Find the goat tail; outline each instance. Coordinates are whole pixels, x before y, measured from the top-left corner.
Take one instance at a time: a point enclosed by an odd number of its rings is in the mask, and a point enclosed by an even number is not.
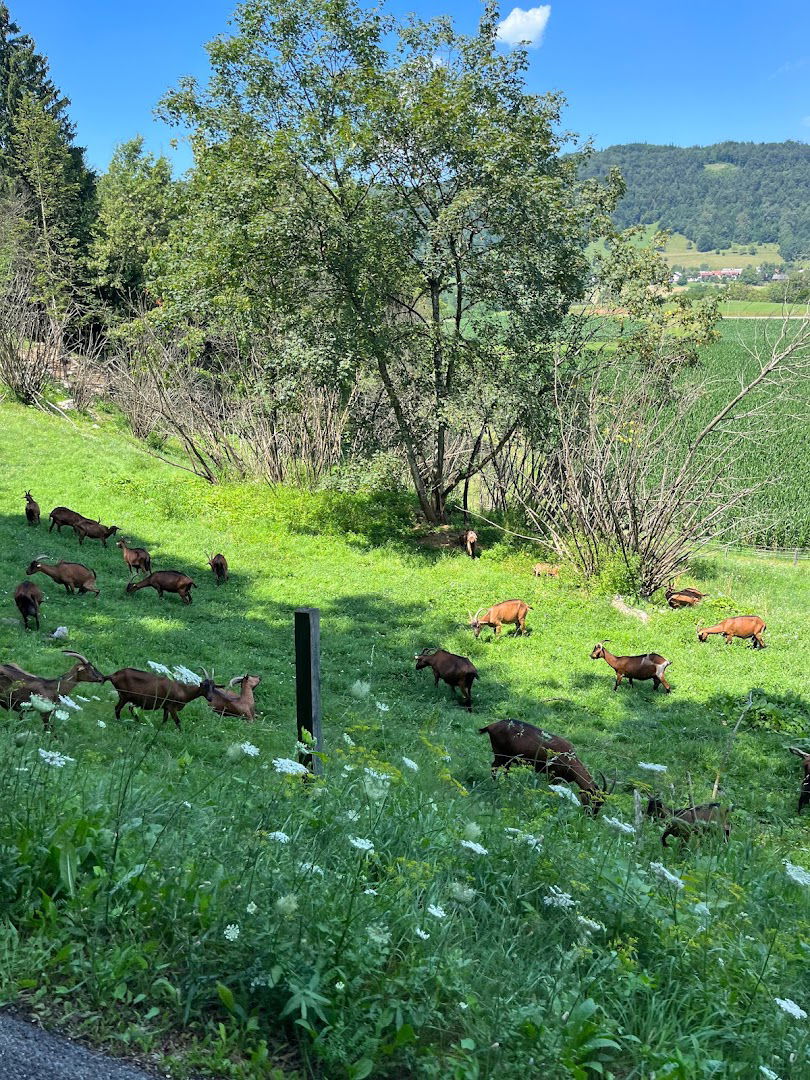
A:
[[[478,729],[478,733],[481,734],[488,734],[490,725],[488,725]]]

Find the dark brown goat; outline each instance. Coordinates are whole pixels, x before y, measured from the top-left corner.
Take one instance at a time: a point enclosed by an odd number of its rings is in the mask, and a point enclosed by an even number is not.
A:
[[[116,546],[121,549],[124,560],[129,570],[130,576],[135,572],[141,572],[147,574],[151,573],[151,558],[149,552],[143,548],[131,548],[127,546],[126,538],[122,538],[116,542]]]
[[[461,691],[461,702],[468,710],[472,711],[471,689],[474,681],[478,676],[478,671],[469,659],[440,649],[433,650],[425,649],[415,656],[417,671],[429,666],[433,670],[436,687],[441,678],[449,686],[455,698],[455,687]]]
[[[54,703],[54,710],[58,707],[59,695],[70,695],[79,682],[101,683],[105,681],[102,673],[81,654],[64,649],[65,655],[75,657],[77,661],[67,673],[55,679],[49,679],[36,676],[13,664],[0,664],[0,706],[9,710],[19,711],[22,704],[29,702],[32,694]],[[43,713],[43,722],[46,726],[51,713]]]
[[[192,604],[190,590],[197,586],[189,576],[177,571],[166,570],[153,572],[148,576],[137,582],[130,581],[126,587],[126,593],[133,593],[144,588],[154,588],[162,600],[164,592],[177,593],[185,604]]]
[[[671,662],[659,654],[651,653],[634,656],[623,656],[617,657],[604,648],[606,642],[599,642],[589,656],[593,659],[604,659],[615,672],[614,692],[625,676],[632,687],[634,680],[644,681],[652,679],[655,692],[661,684],[667,693],[671,692],[671,688],[665,677],[664,672]]]
[[[36,560],[31,563],[26,572],[29,576],[40,571],[58,584],[64,585],[68,594],[92,592],[97,596],[101,593],[96,586],[96,572],[83,564],[61,561],[53,566]]]
[[[112,683],[119,695],[115,710],[115,719],[120,719],[122,710],[127,704],[148,711],[163,710],[162,724],[171,716],[178,730],[180,730],[179,712],[190,702],[206,695],[213,687],[213,683],[207,679],[202,681],[199,685],[180,682],[170,678],[132,668],[125,668],[105,677],[104,681]]]
[[[211,682],[210,688],[205,696],[213,711],[221,715],[242,717],[250,722],[255,722],[255,702],[253,690],[262,682],[260,677],[246,674],[230,680],[229,687],[237,683],[241,684],[239,694],[232,692]]]
[[[56,507],[50,512],[49,516],[51,523],[49,528],[49,532],[53,531],[54,525],[60,533],[63,526],[72,526],[78,521],[85,520],[82,515],[66,507]]]
[[[805,751],[795,747],[789,747],[791,753],[799,757],[802,761],[804,772],[800,792],[798,804],[798,811],[800,814],[802,810],[810,801],[810,752]]]
[[[516,633],[526,634],[525,623],[527,614],[531,607],[521,600],[515,599],[494,605],[486,610],[480,608],[474,617],[470,612],[470,626],[474,631],[475,637],[478,638],[482,629],[490,626],[493,630],[493,636],[497,636],[500,632],[503,625],[516,624]]]
[[[530,724],[514,720],[499,720],[478,730],[480,734],[487,733],[493,750],[492,776],[496,777],[498,769],[503,768],[507,772],[516,761],[531,765],[537,772],[546,774],[552,779],[576,784],[580,790],[579,797],[584,808],[593,815],[597,814],[609,793],[605,779],[602,774],[602,789],[597,786],[585,765],[580,761],[572,744],[564,738],[553,735]]]
[[[14,601],[22,617],[25,630],[28,630],[29,618],[35,622],[36,629],[40,630],[39,607],[44,599],[42,592],[36,584],[25,580],[16,587],[14,595]]]
[[[682,843],[688,840],[696,829],[704,829],[713,825],[719,825],[723,830],[725,841],[729,841],[730,827],[728,820],[729,810],[714,802],[678,809],[672,809],[656,798],[649,798],[645,813],[649,817],[671,819],[661,838],[661,842],[664,847],[668,847],[667,840],[670,836],[678,837]]]
[[[229,575],[228,564],[225,556],[220,553],[212,556],[208,556],[208,563],[214,575],[216,581],[216,585],[219,586],[227,580]]]
[[[468,529],[461,532],[458,539],[459,544],[466,552],[469,557],[474,558],[480,556],[480,550],[478,546],[478,539],[477,534],[473,529]]]
[[[107,539],[115,534],[119,531],[119,527],[115,525],[107,527],[102,525],[99,521],[83,518],[73,523],[73,528],[81,546],[86,538],[101,540],[104,547],[107,548]]]
[[[753,639],[751,648],[765,648],[765,644],[762,638],[762,632],[767,628],[765,623],[759,616],[742,616],[728,618],[712,626],[704,628],[698,628],[697,635],[700,642],[705,642],[709,635],[722,634],[725,638],[726,644],[731,644],[734,638]]]
[[[690,606],[694,606],[710,594],[704,594],[695,589],[688,587],[675,589],[671,580],[665,592],[665,597],[669,606],[674,609]]]
[[[33,499],[30,490],[25,492],[26,505],[25,510],[25,515],[29,526],[38,526],[40,523],[40,509],[39,504]]]

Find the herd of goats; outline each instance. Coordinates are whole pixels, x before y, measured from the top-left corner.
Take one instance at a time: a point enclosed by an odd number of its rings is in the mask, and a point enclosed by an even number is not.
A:
[[[204,697],[215,713],[255,721],[255,691],[261,677],[247,674],[233,678],[227,686],[216,684],[206,671],[199,682],[185,682],[160,674],[126,667],[106,677],[83,655],[65,650],[76,661],[70,671],[58,678],[41,678],[13,664],[0,664],[0,706],[8,710],[29,709],[32,697],[38,697],[45,727],[62,698],[70,695],[78,683],[111,683],[119,695],[114,714],[118,720],[126,704],[147,711],[162,710],[164,724],[170,716],[180,730],[179,712],[191,701]],[[501,719],[478,730],[489,737],[493,753],[492,774],[503,768],[506,773],[515,762],[525,763],[554,780],[576,785],[583,809],[595,816],[611,793],[603,774],[598,786],[569,741],[524,722]],[[185,604],[192,604],[191,589],[197,586],[188,575],[172,570],[153,571],[148,550],[129,546],[123,537],[116,541],[130,575],[126,593],[153,587],[162,600],[164,593],[176,593]],[[718,825],[729,839],[728,811],[716,802],[674,809],[651,797],[646,815],[667,820],[662,844],[672,835],[685,841],[697,826]],[[429,647],[415,656],[416,670],[432,668],[436,687],[442,679],[454,694],[459,689],[462,705],[472,712],[472,686],[479,673],[469,658]],[[606,661],[615,674],[614,692],[622,682],[649,681],[671,692],[665,673],[671,662],[656,652],[633,656],[614,656],[603,641],[596,644],[589,656]],[[476,638],[488,626],[497,637],[505,626],[515,626],[515,635],[524,635],[530,606],[515,598],[470,615],[470,626]],[[98,593],[95,572],[83,564],[63,561],[53,564],[41,562],[42,556],[29,564],[27,576],[42,572],[70,593]],[[100,540],[105,548],[108,538],[121,531],[61,506],[50,511],[50,531],[71,527],[82,546],[86,539]],[[722,634],[729,645],[735,638],[749,639],[753,648],[764,648],[765,622],[757,616],[737,616],[696,631],[701,643],[711,634]],[[39,629],[39,610],[44,595],[35,583],[25,580],[17,586],[13,597],[27,631],[30,621]],[[691,588],[676,589],[671,581],[665,595],[671,608],[694,607],[707,595]],[[804,771],[798,810],[810,802],[810,752],[789,748],[802,759]],[[228,562],[221,553],[207,558],[217,586],[228,581]],[[469,528],[460,534],[458,543],[472,559],[480,554],[477,534]],[[30,526],[40,525],[40,509],[29,490],[26,494],[25,518]],[[559,576],[559,567],[540,562],[533,567],[534,576]],[[44,703],[53,703],[51,711],[41,707]],[[239,692],[229,689],[239,683]]]

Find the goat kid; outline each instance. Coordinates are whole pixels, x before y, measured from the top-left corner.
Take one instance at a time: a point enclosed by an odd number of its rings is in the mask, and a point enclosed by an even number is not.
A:
[[[206,694],[206,699],[214,712],[224,716],[242,717],[251,723],[255,721],[255,706],[254,691],[261,681],[261,677],[247,674],[233,678],[228,684],[228,688],[239,682],[240,689],[238,694],[216,684],[206,675],[211,683],[211,687]]]
[[[669,823],[661,838],[662,846],[667,847],[667,840],[671,835],[679,838],[683,844],[688,840],[696,829],[702,830],[711,826],[720,826],[723,830],[725,842],[729,842],[730,826],[728,820],[729,810],[714,802],[678,809],[672,809],[656,798],[650,798],[645,811],[647,817],[654,818],[669,819]]]
[[[478,638],[482,629],[490,626],[493,630],[493,636],[498,636],[503,625],[516,625],[516,633],[522,635],[526,633],[525,624],[527,614],[532,608],[520,599],[514,599],[494,605],[486,610],[480,608],[474,617],[470,612],[470,626],[473,630],[476,638]]]
[[[699,642],[706,642],[708,635],[721,634],[725,637],[726,644],[731,644],[734,638],[752,639],[752,648],[766,648],[765,644],[762,638],[762,633],[767,628],[765,623],[759,616],[742,616],[727,618],[712,626],[704,628],[698,628],[697,633]]]
[[[415,654],[416,671],[429,667],[433,670],[436,687],[441,678],[449,686],[454,697],[456,687],[461,691],[461,702],[468,711],[472,711],[471,691],[474,680],[479,677],[477,670],[469,659],[440,649],[432,650],[426,648],[419,654]]]
[[[130,594],[144,588],[154,588],[162,601],[164,593],[177,593],[184,604],[192,604],[192,598],[189,591],[197,586],[189,576],[177,571],[155,571],[138,582],[130,581],[126,587],[126,593]]]
[[[54,565],[47,564],[35,559],[29,566],[26,572],[29,576],[40,572],[51,578],[56,583],[64,586],[67,594],[72,595],[77,591],[81,594],[91,592],[98,596],[100,592],[96,585],[96,578],[95,571],[82,564],[61,561]]]
[[[25,510],[26,519],[29,526],[38,526],[40,522],[41,511],[38,503],[33,499],[30,490],[25,492],[26,505]]]
[[[590,659],[604,659],[615,673],[614,692],[618,689],[622,679],[626,677],[631,687],[635,680],[644,681],[652,679],[655,692],[661,684],[667,693],[671,693],[671,687],[664,674],[671,662],[656,652],[635,656],[623,656],[617,657],[605,649],[606,640],[597,644],[590,655]]]
[[[42,592],[36,584],[29,581],[25,581],[17,585],[14,595],[14,601],[23,620],[25,631],[29,629],[28,623],[30,619],[34,621],[37,630],[40,630],[39,607],[44,599]]]

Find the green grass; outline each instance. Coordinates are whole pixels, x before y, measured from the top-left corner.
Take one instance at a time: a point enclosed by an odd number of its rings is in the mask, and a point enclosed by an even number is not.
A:
[[[720,310],[727,319],[742,316],[767,316],[779,319],[783,318],[786,313],[785,305],[766,301],[722,301]],[[797,305],[791,310],[794,315],[804,316],[805,305]]]
[[[532,579],[533,552],[510,549],[485,532],[481,560],[414,550],[402,499],[292,492],[245,484],[213,488],[150,457],[119,432],[79,419],[75,425],[6,404],[0,407],[1,658],[49,675],[69,664],[47,636],[56,625],[69,626],[67,646],[87,654],[103,671],[155,662],[212,668],[224,679],[248,670],[262,675],[256,725],[214,717],[200,701],[185,708],[182,732],[160,727],[154,714],[115,723],[109,686],[46,736],[31,718],[8,716],[0,733],[0,997],[131,1054],[161,1053],[174,1075],[382,1077],[755,1077],[762,1063],[784,1078],[808,1075],[807,1027],[779,1010],[774,997],[791,998],[810,1011],[810,893],[787,878],[782,859],[808,865],[806,823],[794,814],[799,765],[784,748],[810,735],[808,567],[713,557],[696,563],[692,580],[712,595],[698,613],[649,605],[646,626],[568,581]],[[191,608],[146,591],[127,598],[121,553],[87,543],[80,557],[98,571],[101,596],[68,598],[44,579],[43,632],[23,633],[10,594],[34,555],[77,557],[76,539],[26,528],[22,512],[27,487],[47,510],[62,502],[118,524],[152,551],[154,565],[189,570],[199,583]],[[489,777],[490,747],[475,728],[497,717],[519,717],[571,738],[587,765],[619,779],[602,817],[592,820],[525,769],[495,783]],[[322,609],[325,778],[307,784],[274,771],[273,758],[295,756],[292,611],[303,603]],[[729,847],[714,839],[661,852],[660,828],[646,823],[633,837],[613,830],[606,819],[633,820],[633,787],[646,794],[657,777],[637,767],[642,760],[668,766],[658,790],[675,805],[708,799],[719,769],[724,801],[735,806]],[[646,684],[613,692],[610,670],[588,654],[602,637],[618,652],[660,651],[671,659],[672,696],[654,696]],[[413,666],[413,652],[436,643],[471,657],[480,670],[471,717]],[[465,625],[468,610],[517,594],[532,605],[529,637],[474,640]],[[695,624],[731,613],[758,612],[769,622],[765,652],[696,641]],[[205,551],[225,551],[234,578],[218,591],[205,570]],[[38,748],[55,748],[74,759],[59,770],[42,763]],[[665,883],[649,865],[662,860],[685,887]],[[755,704],[732,742],[731,733],[750,691]],[[558,888],[576,907],[547,904]],[[373,841],[371,854],[353,847],[350,836]],[[238,749],[244,739],[258,747],[258,758]],[[591,933],[577,915],[605,925]]]

